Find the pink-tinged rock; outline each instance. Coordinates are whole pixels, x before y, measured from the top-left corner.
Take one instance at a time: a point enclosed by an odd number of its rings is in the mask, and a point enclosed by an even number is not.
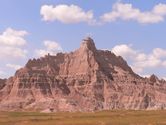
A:
[[[58,53],[55,57],[49,54],[44,57],[37,59],[33,59],[28,61],[26,65],[15,73],[15,75],[4,82],[0,80],[0,85],[2,85],[0,92],[0,110],[6,110],[11,111],[15,110],[20,111],[28,110],[37,111],[35,110],[56,112],[59,111],[93,111],[100,110],[123,109],[166,109],[166,83],[164,80],[160,80],[154,75],[149,78],[143,78],[138,75],[134,73],[125,60],[121,57],[116,55],[110,51],[106,50],[97,50],[94,43],[92,39],[88,37],[83,40],[81,44],[80,48],[73,52],[69,53]]]

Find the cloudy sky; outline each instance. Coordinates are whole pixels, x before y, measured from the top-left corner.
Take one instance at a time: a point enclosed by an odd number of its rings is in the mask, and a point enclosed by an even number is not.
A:
[[[0,73],[0,77],[3,78],[8,77],[14,74],[16,70],[25,65],[25,64],[29,58],[36,58],[44,55],[47,53],[55,54],[61,51],[69,52],[79,47],[81,40],[86,36],[91,36],[95,41],[97,48],[110,50],[119,55],[123,56],[128,62],[135,72],[141,75],[146,76],[154,73],[160,77],[166,78],[166,0],[99,0],[92,0],[88,1],[82,0],[1,0],[0,9]]]

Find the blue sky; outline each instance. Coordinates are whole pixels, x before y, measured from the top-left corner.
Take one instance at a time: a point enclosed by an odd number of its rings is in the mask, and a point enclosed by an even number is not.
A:
[[[166,31],[166,0],[152,0],[148,1],[142,0],[137,1],[131,0],[104,0],[100,1],[94,0],[89,1],[81,0],[55,0],[57,1],[49,0],[2,0],[0,6],[0,50],[1,48],[0,57],[1,62],[0,67],[0,77],[8,77],[14,74],[15,70],[22,66],[24,66],[29,58],[36,58],[47,52],[55,54],[59,51],[71,51],[79,47],[81,41],[86,35],[91,35],[99,49],[107,49],[111,50],[117,54],[123,56],[133,68],[136,72],[142,75],[146,75],[155,74],[161,77],[166,77],[166,39],[165,35]],[[9,44],[9,42],[15,43],[18,37],[24,39],[17,45]],[[13,52],[5,52],[8,51],[13,51],[18,50],[15,57]],[[83,14],[81,17],[77,18],[73,15],[81,14]],[[24,53],[24,54],[18,56],[19,52]],[[62,12],[61,8],[68,10]],[[72,15],[67,18],[65,17],[69,15],[69,13]],[[8,37],[13,39],[8,41]],[[5,51],[4,48],[10,48]],[[156,6],[157,11],[154,10]],[[5,33],[11,35],[4,35]]]

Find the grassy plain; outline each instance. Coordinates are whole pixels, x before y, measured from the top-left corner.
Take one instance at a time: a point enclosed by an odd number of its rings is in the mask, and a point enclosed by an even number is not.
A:
[[[81,112],[73,113],[66,112],[54,113],[49,113],[29,112],[0,112],[0,125],[166,125],[166,111],[162,110],[158,111],[106,111],[91,113],[79,113]]]

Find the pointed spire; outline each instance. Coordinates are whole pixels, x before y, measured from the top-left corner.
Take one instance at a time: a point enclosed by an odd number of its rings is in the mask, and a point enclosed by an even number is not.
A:
[[[94,51],[96,50],[95,44],[92,38],[89,37],[85,37],[87,38],[84,38],[81,44],[81,48],[84,48]]]
[[[149,78],[151,82],[157,82],[159,80],[157,76],[153,74],[149,77]]]

